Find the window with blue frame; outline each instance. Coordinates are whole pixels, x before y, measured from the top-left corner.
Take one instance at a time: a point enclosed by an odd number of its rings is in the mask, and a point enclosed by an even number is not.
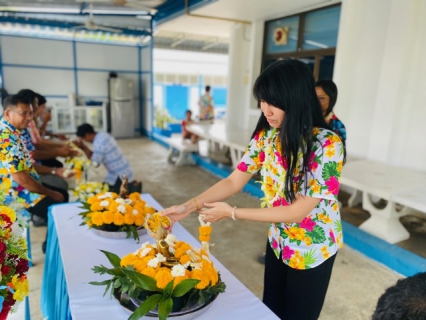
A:
[[[306,63],[311,70],[315,79],[332,79],[334,66],[334,59],[336,50],[341,8],[341,4],[338,4],[309,11],[294,15],[271,20],[265,22],[265,31],[263,47],[262,70],[277,60],[286,58],[297,59]]]

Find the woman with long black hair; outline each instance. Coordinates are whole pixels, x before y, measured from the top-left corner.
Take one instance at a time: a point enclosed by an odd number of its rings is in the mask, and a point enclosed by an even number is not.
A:
[[[226,218],[270,222],[265,263],[264,294],[263,302],[281,319],[299,319],[304,320],[317,319],[320,314],[327,290],[336,253],[343,243],[341,223],[337,198],[340,174],[344,159],[344,148],[339,136],[330,130],[324,119],[315,91],[315,84],[311,73],[304,63],[294,60],[281,60],[270,66],[261,73],[254,85],[253,93],[260,106],[262,113],[247,149],[238,167],[226,178],[220,181],[203,193],[183,204],[166,209],[162,212],[177,222],[197,210],[202,216],[204,221],[213,222]],[[261,175],[262,188],[264,195],[261,208],[235,208],[224,202],[218,202],[240,191],[253,175],[260,171]]]

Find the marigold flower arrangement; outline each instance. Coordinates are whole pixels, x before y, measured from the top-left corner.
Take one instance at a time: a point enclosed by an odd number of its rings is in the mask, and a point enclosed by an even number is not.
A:
[[[87,202],[83,203],[83,206],[87,211],[80,213],[83,219],[82,225],[87,225],[91,228],[106,231],[115,232],[119,231],[126,232],[127,237],[133,236],[134,240],[139,240],[138,230],[144,226],[145,218],[146,214],[151,214],[157,211],[153,207],[146,205],[146,202],[142,200],[140,194],[135,192],[124,198],[113,192],[102,192],[88,198]]]
[[[77,201],[82,202],[87,202],[88,198],[91,197],[96,196],[94,195],[99,194],[102,192],[108,192],[109,186],[108,188],[108,184],[99,182],[85,182],[87,183],[82,183],[76,186],[73,190],[73,194],[77,199]]]
[[[70,175],[74,172],[77,186],[78,184],[82,183],[87,180],[86,177],[87,172],[92,163],[91,162],[85,155],[74,157],[69,157],[65,159],[65,168],[70,171],[65,172],[66,176]]]
[[[28,262],[26,241],[23,235],[24,230],[22,229],[27,223],[27,218],[22,215],[26,212],[20,203],[11,197],[0,192],[0,319],[5,319],[9,311],[14,312],[17,308],[20,302],[28,295],[29,287],[26,274],[28,270]],[[16,208],[16,211],[11,208]]]
[[[212,302],[218,294],[224,292],[226,287],[209,256],[209,252],[202,248],[198,249],[183,241],[178,240],[164,228],[159,227],[156,233],[156,244],[146,242],[136,251],[127,255],[120,259],[117,255],[106,251],[101,251],[106,255],[113,267],[95,266],[92,270],[96,273],[113,275],[112,279],[100,282],[90,282],[95,285],[107,285],[105,293],[111,288],[111,293],[115,296],[124,294],[128,295],[136,308],[128,320],[136,320],[147,314],[153,316],[157,315],[161,319],[166,319],[173,312],[183,312]],[[200,226],[200,239],[207,240],[211,232],[210,225]],[[159,214],[147,218],[147,229],[151,219]],[[203,241],[205,246],[208,241]]]

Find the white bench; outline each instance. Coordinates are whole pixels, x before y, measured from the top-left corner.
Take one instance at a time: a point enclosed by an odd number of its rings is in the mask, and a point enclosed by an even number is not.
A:
[[[244,130],[227,130],[224,123],[219,121],[212,124],[192,124],[187,126],[187,130],[195,134],[201,138],[208,141],[210,146],[210,150],[214,152],[226,152],[229,148],[233,167],[235,168],[238,164],[250,140],[252,132]]]
[[[360,191],[362,194],[362,207],[371,214],[370,218],[360,225],[360,229],[368,232],[391,243],[399,242],[409,238],[409,233],[398,219],[403,216],[412,212],[412,208],[423,211],[426,209],[426,196],[421,190],[426,191],[426,173],[416,171],[388,165],[383,163],[367,160],[360,160],[347,163],[343,168],[341,181],[342,185],[348,186]],[[370,197],[374,195],[387,201],[386,206],[382,209],[377,208]],[[406,207],[401,208],[397,208],[397,203]],[[355,201],[349,201],[350,206]]]
[[[195,164],[192,155],[193,151],[198,153],[198,144],[193,144],[188,140],[183,140],[182,135],[174,135],[171,137],[163,140],[169,145],[168,161],[175,164],[177,166]]]

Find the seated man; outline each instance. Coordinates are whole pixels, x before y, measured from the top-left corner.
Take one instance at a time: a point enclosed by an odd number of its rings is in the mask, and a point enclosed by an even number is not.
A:
[[[379,299],[372,320],[413,320],[426,319],[426,271],[400,280],[393,286],[387,289],[383,295]]]
[[[37,216],[42,222],[47,220],[48,207],[52,205],[68,201],[68,193],[62,190],[44,186],[40,183],[38,175],[33,165],[33,161],[25,146],[21,140],[21,131],[27,127],[32,119],[33,114],[31,107],[31,103],[25,96],[15,95],[5,100],[4,111],[3,117],[0,121],[0,175],[1,185],[7,190],[12,190],[14,196],[24,199],[33,218],[35,222]],[[46,170],[51,171],[50,168],[43,167],[41,170]],[[43,252],[47,243],[43,243]]]
[[[122,182],[121,177],[124,173],[130,182],[129,183],[129,192],[142,192],[142,183],[134,180],[134,174],[127,159],[124,156],[113,137],[109,134],[104,132],[95,132],[92,125],[86,123],[78,126],[76,136],[82,139],[80,140],[73,141],[86,155],[94,164],[103,164],[108,172],[104,182],[109,185],[110,191],[118,193]],[[93,144],[93,151],[88,148],[83,141],[89,142]]]

